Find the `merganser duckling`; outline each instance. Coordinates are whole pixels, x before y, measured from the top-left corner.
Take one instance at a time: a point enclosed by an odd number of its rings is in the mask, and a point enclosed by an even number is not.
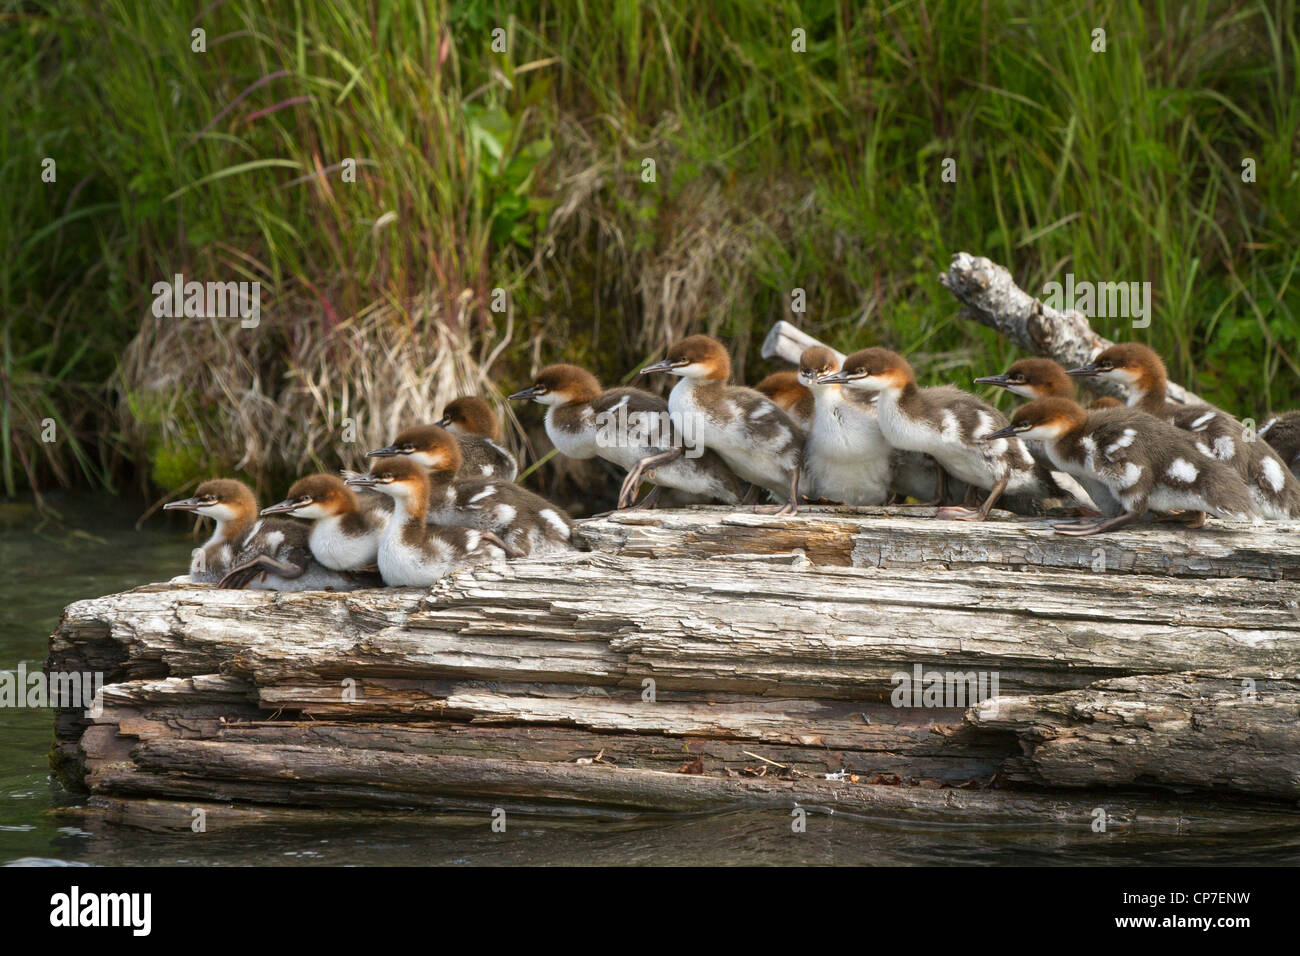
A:
[[[798,372],[792,371],[779,371],[766,376],[754,386],[755,390],[765,395],[781,408],[806,434],[812,429],[815,401],[813,393],[803,382]]]
[[[1051,397],[1074,399],[1076,394],[1075,382],[1059,363],[1047,358],[1032,357],[1015,361],[1003,375],[978,377],[974,383],[996,385],[1012,393],[1032,400]],[[1095,505],[1096,512],[1106,515],[1117,515],[1123,510],[1122,505],[1110,492],[1107,486],[1090,478],[1066,472],[1080,482],[1090,501],[1084,504]],[[1035,441],[1025,441],[1025,447],[1039,464],[1049,469],[1056,468],[1042,444]]]
[[[986,436],[986,441],[1014,437],[1042,442],[1058,468],[1105,484],[1124,509],[1120,515],[1059,525],[1054,529],[1063,535],[1084,536],[1120,527],[1141,518],[1148,511],[1189,511],[1200,516],[1191,526],[1200,526],[1206,513],[1230,520],[1252,521],[1257,516],[1248,487],[1230,465],[1198,454],[1193,436],[1151,416],[1124,408],[1089,413],[1069,398],[1037,399],[1017,409],[1009,425]]]
[[[1259,437],[1265,438],[1283,461],[1288,464],[1293,474],[1300,478],[1300,410],[1283,413],[1270,419],[1259,431]]]
[[[478,396],[464,396],[453,401],[446,406],[437,424],[453,434],[460,444],[465,463],[465,477],[488,477],[514,481],[518,473],[518,463],[511,453],[499,444],[500,436],[499,420],[489,404]]]
[[[1065,493],[1050,471],[1035,461],[1021,441],[1013,437],[984,442],[983,438],[1006,425],[1006,420],[994,407],[972,394],[950,386],[919,388],[911,367],[901,355],[882,348],[868,348],[846,358],[842,371],[820,378],[820,383],[839,383],[855,389],[878,392],[877,413],[880,430],[886,441],[896,448],[930,454],[947,473],[974,487],[990,491],[980,509],[944,508],[935,517],[983,521],[1003,493],[1053,499]]]
[[[1050,359],[1034,357],[1016,360],[1003,375],[977,377],[974,383],[996,385],[1014,394],[1030,399],[1052,397],[1074,398],[1076,393],[1074,382],[1061,365]]]
[[[1259,436],[1248,434],[1243,424],[1231,415],[1207,404],[1186,405],[1169,402],[1167,398],[1167,373],[1163,360],[1151,349],[1138,343],[1123,343],[1104,349],[1091,363],[1068,371],[1071,375],[1088,377],[1096,376],[1125,385],[1129,390],[1128,405],[1195,435],[1197,449],[1206,457],[1230,463],[1247,484],[1260,515],[1273,520],[1300,519],[1300,481],[1266,441],[1254,440]]]
[[[839,370],[835,352],[824,346],[813,346],[804,350],[800,357],[799,383],[811,391],[814,398],[813,420],[804,445],[803,464],[810,498],[838,501],[850,505],[880,505],[889,498],[891,484],[891,447],[882,436],[875,409],[865,394],[836,384],[821,384],[820,380]]]
[[[510,549],[512,557],[572,550],[572,522],[566,514],[545,499],[513,483],[495,479],[458,477],[463,463],[459,443],[450,433],[438,426],[427,426],[428,434],[422,439],[420,455],[395,455],[389,448],[370,451],[369,456],[384,459],[404,458],[428,471],[428,490],[427,521],[432,524],[469,527],[499,535]],[[354,476],[347,481],[355,486],[368,487]],[[376,483],[375,490],[383,491]]]
[[[545,367],[535,376],[533,385],[509,396],[510,400],[530,400],[548,407],[544,419],[547,435],[560,453],[577,460],[601,457],[628,472],[618,503],[620,510],[631,505],[643,474],[656,488],[638,507],[653,507],[662,488],[670,488],[736,505],[745,493],[740,481],[716,454],[704,448],[687,450],[684,443],[694,437],[682,434],[671,420],[666,400],[638,388],[625,387],[603,390],[595,376],[577,365],[557,364]]]
[[[798,490],[804,434],[797,424],[772,400],[754,389],[728,384],[731,368],[730,358],[720,343],[705,335],[693,335],[671,346],[665,359],[642,369],[642,374],[661,371],[681,377],[668,396],[668,410],[678,421],[693,420],[698,441],[706,448],[715,451],[737,476],[786,500],[786,504],[775,511],[777,515],[795,514],[798,509]]]
[[[341,571],[368,569],[376,565],[379,542],[393,512],[393,498],[382,494],[366,495],[364,503],[342,479],[334,475],[320,473],[300,479],[291,487],[285,500],[261,510],[262,516],[284,514],[311,520],[308,544],[314,557],[325,567]]]
[[[455,439],[461,450],[461,474],[457,477],[470,478],[495,477],[497,467],[512,473],[518,469],[508,454],[502,459],[503,449],[474,435]],[[427,468],[431,467],[433,449],[440,440],[442,435],[451,434],[440,425],[423,425],[408,428],[399,433],[392,443],[369,453],[370,457],[385,457],[406,456]],[[512,481],[513,477],[500,480]]]
[[[894,448],[885,442],[876,419],[876,396],[835,385],[818,386],[817,379],[839,371],[839,362],[835,352],[823,346],[811,346],[801,356],[798,382],[815,397],[815,422],[819,435],[815,442],[811,429],[806,430],[804,454],[804,475],[812,486],[812,493],[821,499],[833,499],[847,504],[870,505],[889,500],[875,494],[873,480],[886,473],[889,492],[901,499],[910,497],[924,505],[943,504],[949,490],[963,495],[967,487],[950,488],[947,475],[929,455]],[[852,492],[845,497],[835,493],[834,488],[851,488],[864,479],[868,483],[869,493]],[[848,446],[856,446],[856,454],[832,463]],[[827,469],[838,473],[825,482]],[[883,465],[879,462],[882,453],[886,459]]]
[[[324,567],[314,559],[309,547],[306,529],[293,521],[272,518],[258,520],[258,506],[253,492],[242,482],[230,479],[217,479],[202,483],[192,498],[165,504],[164,510],[187,510],[212,519],[217,523],[213,535],[192,557],[190,579],[200,583],[216,583],[221,587],[279,590],[348,590],[378,584],[373,578],[362,574],[345,574]]]
[[[377,552],[378,567],[385,584],[396,587],[427,587],[458,567],[504,558],[511,551],[505,543],[493,532],[463,527],[429,525],[426,520],[430,488],[428,471],[412,460],[394,456],[376,464],[370,474],[350,477],[346,484],[375,490],[393,499],[393,513],[379,540]]]

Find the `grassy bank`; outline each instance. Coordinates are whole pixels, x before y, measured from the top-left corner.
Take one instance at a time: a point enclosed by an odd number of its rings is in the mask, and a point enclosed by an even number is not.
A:
[[[237,470],[266,485],[309,467],[353,464],[363,445],[467,389],[516,388],[537,361],[584,360],[613,382],[683,331],[707,330],[730,337],[749,381],[766,371],[756,350],[770,322],[785,316],[844,349],[878,341],[917,355],[930,380],[960,381],[1002,365],[1013,353],[990,333],[962,321],[935,276],[958,248],[1004,262],[1030,290],[1054,279],[1151,282],[1152,325],[1135,333],[1125,320],[1096,320],[1105,335],[1150,341],[1190,387],[1242,415],[1300,405],[1300,111],[1296,3],[1112,2],[1051,11],[1031,3],[633,2],[308,3],[277,0],[183,4],[151,0],[106,0],[102,4],[6,3],[0,43],[4,188],[0,304],[5,318],[0,474],[7,495],[31,484],[141,480],[169,490],[216,471]],[[153,284],[179,272],[191,280],[261,282],[261,324],[152,316]],[[41,158],[57,160],[57,181],[41,182]],[[806,290],[807,313],[791,315],[792,290]],[[944,158],[955,159],[956,183],[940,180]],[[40,441],[44,420],[54,419],[59,440]],[[1106,29],[1106,52],[1092,52],[1095,28]],[[1244,157],[1256,161],[1255,182],[1242,182]],[[806,30],[806,51],[792,51],[793,30]]]

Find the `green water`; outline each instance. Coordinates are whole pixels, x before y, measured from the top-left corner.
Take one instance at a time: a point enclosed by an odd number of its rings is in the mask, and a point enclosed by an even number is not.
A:
[[[511,817],[505,833],[494,833],[485,814],[394,814],[379,821],[367,813],[345,823],[177,835],[113,826],[69,812],[79,802],[50,779],[47,757],[52,738],[52,714],[46,709],[0,708],[0,864],[270,864],[293,865],[440,864],[452,865],[559,864],[1033,864],[1300,864],[1300,817],[1246,818],[1232,810],[1190,806],[1188,825],[1175,831],[1093,833],[1084,819],[1076,826],[1002,827],[947,823],[942,817],[880,819],[810,812],[805,833],[794,833],[786,811],[753,811],[708,815],[543,818]],[[67,522],[40,526],[0,505],[0,668],[11,669],[26,660],[29,671],[42,665],[50,632],[65,604],[183,573],[193,544],[182,525],[155,518],[140,532],[132,527],[140,509],[109,499],[55,501]]]

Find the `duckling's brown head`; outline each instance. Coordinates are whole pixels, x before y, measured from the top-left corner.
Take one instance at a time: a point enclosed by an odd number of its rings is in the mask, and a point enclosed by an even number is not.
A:
[[[984,440],[994,440],[999,438],[1014,437],[1024,440],[1051,441],[1084,426],[1087,419],[1087,412],[1074,400],[1060,397],[1051,397],[1034,400],[1016,409],[1008,426],[986,436]]]
[[[1062,366],[1050,359],[1033,357],[1021,359],[1014,362],[1003,375],[975,378],[976,383],[997,385],[1021,396],[1031,399],[1053,397],[1073,398],[1075,394],[1075,384]]]
[[[368,457],[383,458],[406,457],[419,466],[430,471],[458,471],[462,462],[462,455],[456,438],[443,427],[436,425],[423,425],[406,429],[399,433],[390,445],[369,452]]]
[[[820,378],[817,382],[822,385],[839,383],[854,389],[873,392],[901,389],[915,382],[915,376],[908,362],[900,355],[884,348],[874,347],[856,352],[846,358],[840,371]]]
[[[642,368],[642,373],[661,371],[688,378],[715,381],[727,381],[731,373],[730,358],[722,344],[708,335],[691,335],[675,343],[669,349],[664,360]]]
[[[312,520],[317,520],[341,515],[356,510],[358,506],[355,494],[339,476],[326,473],[319,473],[299,479],[292,485],[285,499],[262,510],[261,515],[286,514]]]
[[[455,435],[473,435],[493,440],[498,439],[500,430],[499,421],[490,405],[479,396],[463,396],[452,401],[444,408],[443,417],[436,423]]]
[[[820,378],[833,374],[839,370],[839,363],[835,353],[827,347],[819,345],[806,348],[800,356],[799,381],[804,385],[810,387],[816,386]]]
[[[808,390],[801,382],[801,375],[792,371],[781,371],[767,375],[754,386],[756,390],[767,397],[784,410],[789,411],[795,407],[810,394]]]
[[[346,484],[355,487],[370,488],[411,506],[415,511],[425,507],[429,490],[429,478],[425,468],[409,457],[397,456],[377,460],[368,474],[349,477]]]
[[[241,481],[233,479],[213,479],[201,483],[191,498],[166,503],[163,510],[181,510],[190,511],[215,520],[218,526],[218,533],[232,532],[247,525],[256,517],[258,509],[256,499],[251,489]]]
[[[1104,349],[1089,363],[1068,371],[1071,376],[1098,377],[1126,386],[1137,399],[1150,394],[1163,396],[1167,380],[1167,372],[1163,361],[1155,351],[1144,345],[1130,342],[1117,344]]]
[[[561,406],[573,403],[590,402],[599,397],[602,391],[601,385],[594,375],[579,366],[568,364],[553,364],[543,368],[534,377],[533,384],[528,388],[509,396],[511,400],[525,399],[549,406]]]

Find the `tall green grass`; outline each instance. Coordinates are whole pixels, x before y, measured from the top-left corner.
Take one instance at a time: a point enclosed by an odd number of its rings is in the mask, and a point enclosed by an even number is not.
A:
[[[1011,346],[966,321],[934,278],[957,249],[1002,261],[1030,291],[1055,278],[1152,282],[1155,314],[1148,330],[1099,319],[1102,334],[1151,342],[1186,384],[1243,416],[1300,404],[1300,91],[1300,18],[1293,0],[1096,3],[1051,9],[1035,3],[949,1],[880,3],[647,0],[325,4],[272,0],[203,4],[110,0],[98,5],[7,3],[0,42],[5,257],[0,285],[5,320],[0,470],[7,491],[52,480],[106,483],[132,469],[167,486],[235,463],[182,343],[147,317],[150,283],[173,273],[263,281],[275,316],[256,344],[218,336],[201,353],[244,402],[279,401],[278,381],[324,392],[319,408],[340,408],[355,353],[325,382],[301,342],[386,322],[427,338],[432,320],[473,359],[448,360],[449,387],[477,387],[480,366],[508,385],[537,361],[577,358],[613,381],[685,329],[727,334],[748,377],[761,374],[756,348],[771,321],[788,317],[844,350],[879,341],[915,354],[931,380],[960,380],[1004,365]],[[32,426],[51,415],[77,443],[39,444]],[[39,183],[39,156],[59,157],[59,183]],[[494,288],[510,290],[510,318],[489,310]],[[790,291],[806,289],[808,313],[790,315]],[[321,422],[321,442],[293,448],[305,465],[329,437]],[[293,470],[269,451],[258,475]],[[207,30],[207,53],[191,53],[191,29]],[[343,159],[358,159],[357,183],[341,182]],[[958,182],[940,181],[943,158],[956,159]],[[1242,182],[1242,158],[1257,161],[1257,182]],[[791,51],[793,29],[806,30],[807,52]],[[656,160],[657,182],[641,182],[644,159]],[[493,29],[506,31],[507,53],[491,50]],[[1106,52],[1090,49],[1095,28],[1106,29]]]

